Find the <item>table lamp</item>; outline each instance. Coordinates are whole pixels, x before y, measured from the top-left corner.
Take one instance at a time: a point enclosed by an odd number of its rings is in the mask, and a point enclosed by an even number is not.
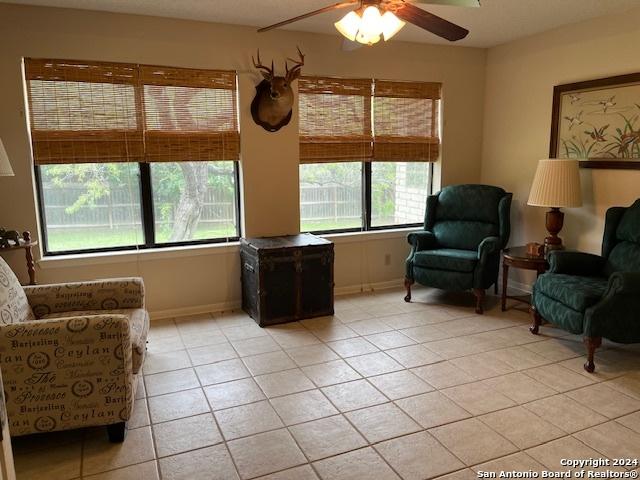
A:
[[[7,154],[1,139],[0,142],[0,176],[15,176],[13,171]]]
[[[539,161],[527,204],[533,206],[552,207],[546,214],[546,228],[549,234],[545,239],[545,248],[548,250],[563,249],[562,241],[558,234],[563,227],[564,213],[559,210],[564,207],[580,207],[582,203],[578,160],[570,159],[544,159]]]

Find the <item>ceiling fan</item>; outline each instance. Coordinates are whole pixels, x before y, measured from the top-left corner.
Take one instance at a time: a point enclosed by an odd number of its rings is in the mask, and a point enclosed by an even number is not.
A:
[[[480,7],[480,0],[348,0],[327,6],[257,30],[263,32],[320,14],[349,7],[354,8],[339,21],[334,24],[337,30],[349,41],[369,45],[376,43],[382,38],[386,41],[393,36],[408,22],[452,42],[465,38],[469,34],[468,30],[420,8],[412,3],[419,3],[474,7]]]

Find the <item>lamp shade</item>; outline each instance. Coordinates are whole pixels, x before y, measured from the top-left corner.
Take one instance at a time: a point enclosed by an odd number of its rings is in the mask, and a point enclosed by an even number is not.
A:
[[[3,144],[0,139],[0,176],[13,176],[14,174],[5,149]]]
[[[355,41],[361,22],[361,17],[354,11],[352,11],[347,14],[339,21],[334,24],[337,30],[345,37],[351,41]]]
[[[580,207],[582,203],[578,160],[568,159],[545,159],[539,161],[537,169],[530,192],[530,195],[527,203],[532,206],[553,207]]]
[[[387,41],[397,33],[404,27],[405,23],[395,16],[393,12],[387,10],[382,16],[382,34],[385,41]]]

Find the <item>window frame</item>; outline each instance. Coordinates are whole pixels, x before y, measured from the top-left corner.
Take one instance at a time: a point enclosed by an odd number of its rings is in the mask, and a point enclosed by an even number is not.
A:
[[[240,167],[238,75],[236,70],[218,70],[149,65],[135,63],[22,57],[22,75],[27,113],[26,124],[31,146],[39,231],[43,257],[148,249],[235,242],[242,234]],[[207,147],[211,147],[210,142],[221,144],[221,151],[213,158],[188,144],[176,153],[173,162],[186,161],[233,161],[235,232],[230,236],[173,242],[157,242],[155,236],[154,199],[150,161],[167,161],[164,157],[158,158],[155,151],[145,149],[145,140],[150,133],[166,133],[165,129],[151,128],[145,122],[146,101],[144,97],[146,85],[170,87],[221,89],[231,91],[231,102],[222,106],[226,113],[232,113],[232,127],[189,131],[188,142],[206,130],[209,134]],[[50,236],[41,166],[52,164],[112,163],[125,162],[137,166],[140,224],[143,238],[132,238],[136,243],[115,246],[80,248],[51,251],[49,244]],[[125,123],[105,126],[99,129],[78,127],[72,114],[78,112],[75,106],[66,112],[69,122],[64,128],[48,125],[34,128],[35,98],[45,102],[51,97],[57,100],[57,94],[33,94],[31,81],[78,83],[78,85],[108,84],[132,87],[131,97],[123,110],[117,100],[122,100],[127,92],[113,93],[109,97],[118,111],[126,111],[123,116]],[[124,134],[124,148],[98,151],[74,156],[74,143],[84,142],[87,130],[106,134],[113,133]],[[65,136],[66,142],[73,148],[59,149],[48,155],[38,154],[36,146],[38,139],[45,142],[58,133],[73,134]],[[228,136],[230,150],[225,152],[225,142]],[[128,123],[135,117],[135,129]],[[78,90],[79,104],[81,95]]]
[[[375,226],[371,226],[372,201],[372,162],[367,161],[363,162],[352,162],[361,164],[362,176],[362,197],[361,201],[362,209],[362,220],[361,227],[343,228],[323,230],[312,230],[304,233],[310,233],[318,235],[347,233],[364,232],[372,232],[396,229],[409,228],[413,228],[422,226],[423,222],[396,224]],[[418,163],[428,163],[428,174],[427,197],[433,193],[434,162],[415,162]],[[403,163],[399,161],[393,163]]]
[[[36,194],[41,226],[40,227],[43,255],[49,257],[82,254],[143,250],[155,248],[161,249],[175,247],[226,243],[239,241],[241,234],[241,211],[239,162],[234,160],[235,199],[234,204],[237,222],[235,236],[173,242],[158,243],[155,239],[155,221],[151,172],[151,164],[147,162],[130,162],[138,164],[138,170],[140,194],[140,205],[141,221],[144,239],[144,243],[110,247],[104,247],[54,251],[49,251],[46,214],[42,184],[41,166],[34,164],[34,171],[36,187]]]
[[[311,157],[305,157],[306,162],[300,161],[300,166],[304,164],[325,163],[360,163],[362,175],[361,186],[361,227],[340,228],[320,230],[302,230],[303,221],[301,214],[299,221],[300,231],[319,235],[364,232],[373,232],[386,230],[415,228],[422,226],[424,222],[380,225],[372,226],[372,164],[385,162],[394,163],[428,163],[427,196],[433,195],[434,175],[435,170],[434,164],[437,159],[431,161],[431,150],[427,160],[410,158],[406,160],[399,158],[390,161],[385,158],[375,159],[374,150],[376,141],[374,112],[377,87],[378,83],[386,84],[387,91],[392,83],[407,83],[403,81],[382,80],[374,78],[370,79],[366,78],[359,79],[317,76],[300,77],[305,80],[314,78],[321,83],[325,81],[334,81],[340,84],[353,86],[353,82],[370,81],[370,94],[358,94],[369,99],[369,118],[363,122],[371,129],[371,156],[369,160],[343,159],[332,162],[330,157],[323,156],[318,159]],[[432,100],[432,119],[437,119],[436,129],[432,127],[432,135],[437,129],[438,151],[437,156],[441,156],[442,132],[442,111],[441,83],[425,82],[418,82],[423,96],[419,94],[417,98],[426,98]],[[321,89],[317,91],[311,88],[303,92],[307,94],[322,93],[337,93],[325,84],[325,88],[328,92]],[[424,92],[422,88],[430,89],[437,88],[439,93],[435,96]],[[398,98],[415,98],[406,92]],[[416,87],[409,82],[408,88]],[[299,98],[297,108],[301,108]],[[381,97],[390,96],[382,93]],[[302,202],[299,198],[299,207]]]

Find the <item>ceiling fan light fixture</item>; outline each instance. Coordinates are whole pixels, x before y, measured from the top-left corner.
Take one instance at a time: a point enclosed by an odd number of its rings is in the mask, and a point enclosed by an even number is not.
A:
[[[405,25],[405,22],[399,19],[394,13],[390,11],[386,11],[381,18],[381,23],[382,35],[385,41],[387,41],[400,31]]]
[[[343,9],[354,9],[334,24],[337,30],[351,42],[357,42],[371,45],[377,42],[382,38],[387,41],[395,35],[405,25],[405,21],[447,40],[453,42],[463,39],[469,34],[469,30],[420,8],[412,3],[429,3],[475,7],[480,6],[480,0],[343,0],[335,3],[259,29],[258,32],[264,32],[321,14]]]
[[[373,39],[380,36],[382,32],[382,16],[379,10],[376,6],[370,5],[363,10],[358,34],[364,38],[369,39]]]
[[[347,14],[339,21],[334,24],[337,30],[345,37],[351,41],[356,41],[363,44],[370,45],[377,43],[382,37],[386,41],[393,37],[398,31],[404,27],[405,23],[401,20],[391,11],[387,11],[382,14],[377,6],[371,5],[362,10],[351,11]]]
[[[369,34],[362,32],[358,32],[358,34],[356,37],[356,41],[360,43],[368,45],[372,45],[380,41],[381,36],[379,35],[381,34]]]
[[[375,5],[371,5],[366,7],[362,13],[362,23],[361,28],[370,31],[381,31],[382,21],[382,16],[379,9]]]
[[[364,9],[360,15],[358,10],[347,13],[340,21],[334,24],[337,30],[348,39],[352,41],[356,41],[363,44],[370,45],[374,44],[380,41],[384,29],[385,23],[383,16],[380,11],[376,6],[370,5]]]
[[[362,21],[361,17],[354,11],[351,11],[344,16],[340,21],[334,23],[334,25],[339,32],[345,37],[351,41],[355,41]]]

